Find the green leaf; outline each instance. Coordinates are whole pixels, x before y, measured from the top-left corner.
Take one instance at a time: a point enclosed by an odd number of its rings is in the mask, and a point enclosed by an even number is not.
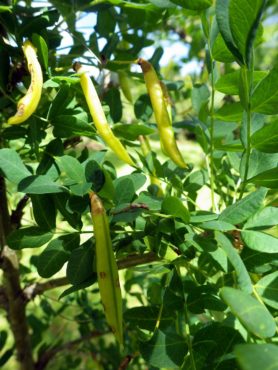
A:
[[[62,176],[64,175],[70,179],[74,181],[69,184],[72,193],[77,195],[82,196],[88,192],[91,187],[91,183],[87,182],[85,175],[85,170],[81,163],[75,158],[71,156],[66,155],[55,158],[58,165]],[[67,184],[67,178],[65,182]]]
[[[217,90],[227,95],[239,95],[240,73],[239,69],[236,71],[232,72],[222,75],[217,81],[215,85],[216,90]],[[253,74],[253,84],[254,86],[258,84],[267,74],[269,72],[265,71],[254,71]]]
[[[14,352],[14,347],[11,348],[7,350],[1,355],[0,360],[0,365],[1,367],[10,359]]]
[[[238,141],[240,140],[235,140],[231,143],[228,143],[223,145],[216,143],[215,145],[215,149],[220,150],[218,151],[223,151],[230,152],[230,153],[228,153],[229,157],[230,155],[231,152],[242,152],[244,150],[243,145]]]
[[[7,331],[3,330],[1,330],[0,333],[0,351],[2,351],[5,345],[6,341],[8,337],[8,335]]]
[[[10,248],[16,250],[27,248],[35,248],[40,247],[48,242],[53,236],[53,234],[42,229],[38,227],[32,226],[30,227],[22,228],[14,231],[10,234],[9,234],[7,242]]]
[[[93,276],[93,265],[94,257],[92,243],[90,239],[89,241],[79,248],[73,250],[70,256],[67,267],[67,277],[69,281],[72,285],[76,285],[84,282]]]
[[[180,218],[182,219],[184,223],[188,224],[190,219],[190,215],[188,210],[183,203],[178,197],[172,196],[167,196],[163,201],[161,207],[163,212],[170,215],[174,217]]]
[[[214,369],[231,370],[236,368],[234,365],[225,367],[222,363],[226,358],[230,358],[233,349],[236,344],[244,343],[244,340],[238,331],[233,328],[220,323],[211,321],[205,325],[201,326],[194,335],[192,344],[193,348],[193,354],[195,361],[196,369]]]
[[[270,153],[277,153],[278,151],[278,122],[276,121],[265,126],[261,129],[256,131],[251,137],[251,145],[258,150],[263,152]]]
[[[186,9],[192,10],[201,11],[210,7],[211,5],[212,7],[212,0],[193,0],[195,1],[189,0],[171,0],[171,2],[180,6]]]
[[[208,88],[207,85],[203,84],[196,84],[193,88],[191,93],[192,105],[194,110],[198,113],[199,113],[202,108],[207,104],[209,99],[210,93]]]
[[[154,366],[160,368],[176,368],[181,366],[184,360],[184,358],[188,350],[187,343],[186,339],[174,333],[167,334],[161,331],[162,330],[157,330],[149,341],[145,342],[141,342],[139,346],[141,354],[144,359],[149,365]]]
[[[65,173],[67,177],[68,177],[78,182],[85,179],[84,173],[84,169],[81,164],[77,159],[73,157],[68,155],[64,155],[56,158],[56,161],[59,167],[60,171]]]
[[[80,83],[80,79],[79,77],[69,76],[54,76],[50,79],[52,80],[47,80],[44,84],[44,87],[58,87],[60,82],[64,82],[71,85],[78,84]],[[46,84],[48,85],[45,86],[45,84]]]
[[[72,228],[73,227],[74,229],[81,230],[82,226],[82,223],[81,218],[79,214],[75,212],[71,212],[68,210],[67,203],[69,199],[69,195],[65,193],[61,193],[57,194],[53,194],[53,198],[56,206],[59,211]]]
[[[249,162],[248,179],[252,178],[266,171],[274,169],[274,172],[278,164],[278,153],[264,153],[259,151],[255,149],[253,149],[251,154],[250,157]],[[242,177],[244,160],[242,161],[241,162],[241,166],[240,171]]]
[[[278,65],[276,65],[262,81],[257,86],[252,95],[251,100],[251,109],[255,112],[269,115],[278,114],[278,93],[277,89],[278,71]]]
[[[125,311],[124,315],[124,319],[130,326],[134,328],[138,327],[141,329],[152,331],[154,330],[159,314],[159,307],[155,306],[148,306],[144,307],[142,306],[140,307],[134,307],[129,309]],[[165,328],[171,325],[174,321],[175,315],[173,311],[167,311],[163,310],[163,314],[160,321],[160,325]]]
[[[276,330],[276,326],[275,321],[265,306],[264,306],[254,298],[245,292],[229,287],[225,287],[220,290],[220,295],[226,304],[230,307],[231,311],[239,320],[248,331],[254,335],[262,339],[271,337],[275,334]]]
[[[240,366],[241,370],[252,370],[256,369],[265,370],[274,370],[278,365],[278,360],[277,362],[278,354],[278,347],[274,344],[267,344],[264,343],[260,344],[244,344],[236,346],[234,352],[237,360]]]
[[[278,271],[269,274],[265,276],[256,283],[255,288],[257,292],[268,306],[272,307],[277,310],[278,310],[278,304],[277,300],[278,290]]]
[[[121,101],[119,89],[113,87],[108,90],[104,97],[105,102],[109,105],[110,110],[110,114],[112,118],[115,123],[120,121],[122,116],[122,103]]]
[[[32,36],[32,40],[34,44],[37,49],[39,59],[43,65],[46,71],[48,68],[48,47],[43,37],[38,34],[33,34]]]
[[[167,0],[149,0],[152,4],[158,7],[165,8],[173,8],[175,5],[174,6],[173,1]]]
[[[59,238],[52,240],[44,250],[39,256],[36,263],[39,275],[44,278],[48,278],[52,276],[59,271],[63,267],[64,263],[68,260],[70,253],[66,251],[63,246],[63,237],[59,237]]]
[[[120,178],[115,180],[114,182],[115,190],[115,194],[114,199],[117,205],[121,204],[130,203],[132,200],[135,194],[135,189],[133,181],[129,178],[127,177],[123,177],[125,178]]]
[[[243,240],[249,248],[255,250],[266,253],[277,253],[278,251],[278,238],[272,236],[268,234],[257,231],[246,230],[242,230],[241,235]]]
[[[31,197],[33,213],[36,222],[40,228],[48,230],[54,229],[56,226],[56,209],[55,204],[51,196],[44,194],[39,195],[33,194]]]
[[[21,126],[17,126],[18,125],[14,126],[8,127],[2,131],[2,137],[5,139],[10,140],[14,140],[19,139],[26,138],[28,134],[28,130],[25,128]],[[0,67],[1,69],[1,64]],[[1,87],[1,82],[0,85]]]
[[[243,222],[247,219],[253,214],[260,209],[262,205],[268,189],[261,188],[256,191],[247,195],[246,197],[239,201],[228,207],[220,214],[219,219],[220,221],[224,221],[233,224],[239,224]]]
[[[248,181],[249,183],[253,183],[257,185],[263,186],[272,189],[277,189],[278,187],[278,168],[275,168],[268,170],[257,175],[253,177],[248,179]]]
[[[39,164],[36,171],[37,174],[46,174],[53,178],[53,180],[56,180],[59,176],[59,172],[54,160],[55,155],[56,156],[63,155],[64,150],[62,140],[60,139],[54,139],[49,142],[46,146]]]
[[[132,123],[133,124],[115,124],[113,127],[113,131],[116,135],[128,140],[132,141],[137,139],[139,135],[149,135],[155,132],[155,130],[145,125]]]
[[[116,24],[116,16],[113,12],[113,8],[104,9],[99,11],[97,14],[97,23],[95,27],[96,31],[100,34],[100,37],[107,37],[114,32]]]
[[[78,248],[80,243],[80,233],[78,232],[74,232],[72,233],[63,235],[59,237],[59,240],[62,240],[62,245],[65,251],[70,251],[70,252]]]
[[[85,136],[91,138],[95,138],[96,134],[95,130],[92,125],[91,125],[85,120],[76,115],[61,115],[54,117],[52,122],[54,126],[54,130],[53,132],[56,137],[64,138],[76,136]]]
[[[210,221],[199,224],[198,227],[199,227],[206,230],[215,230],[224,232],[226,231],[230,231],[235,229],[235,226],[230,223],[222,221],[217,220],[215,221]]]
[[[95,192],[99,192],[103,189],[104,191],[107,190],[102,188],[105,186],[106,178],[106,177],[105,173],[97,161],[93,160],[89,160],[89,161],[85,163],[85,174],[86,180],[88,183],[92,183],[93,189]],[[108,191],[109,189],[111,185],[111,184],[109,183]],[[113,185],[112,184],[111,190],[113,189]]]
[[[214,293],[212,289],[208,286],[199,286],[191,290],[188,294],[186,303],[189,311],[196,314],[200,314],[205,312],[205,309],[216,311],[225,311],[227,307]]]
[[[57,93],[50,105],[47,117],[51,122],[52,118],[55,122],[56,117],[65,110],[68,104],[71,100],[72,98],[70,95],[70,85],[68,84],[63,84]]]
[[[227,121],[227,122],[240,121],[242,118],[243,109],[241,103],[237,102],[233,103],[230,103],[224,104],[221,108],[216,111],[215,116],[217,118],[220,120]]]
[[[61,299],[66,296],[77,291],[82,290],[83,290],[88,287],[94,284],[97,280],[97,275],[98,274],[94,273],[91,278],[79,284],[74,285],[64,291],[59,297],[59,299]]]
[[[228,258],[228,259],[234,268],[236,273],[238,284],[241,290],[247,292],[247,293],[251,293],[253,288],[251,280],[249,275],[244,264],[237,251],[233,246],[229,239],[223,234],[219,232],[215,232],[215,236],[218,244],[224,251]]]
[[[19,182],[18,187],[18,191],[25,193],[32,194],[38,194],[57,193],[66,192],[67,190],[68,189],[52,181],[52,179],[46,175],[33,175],[25,178]]]
[[[1,5],[0,8],[0,13],[4,12],[8,12],[12,13],[12,7],[10,6]]]
[[[216,3],[216,9],[215,7],[217,23],[221,34],[228,48],[234,56],[239,63],[239,64],[243,64],[243,56],[239,50],[236,45],[232,34],[229,16],[229,10],[230,0],[217,0]]]
[[[252,3],[248,0],[229,0],[228,5],[229,20],[230,28],[233,38],[234,43],[242,56],[245,63],[250,66],[252,55],[252,49],[258,27],[259,27],[260,21],[265,3],[265,0],[252,0]]]
[[[146,122],[149,121],[150,117],[151,117],[153,112],[152,105],[151,106],[150,98],[148,94],[143,94],[137,99],[134,105],[134,111],[136,118]]]
[[[135,202],[141,204],[145,205],[151,210],[155,211],[159,211],[161,208],[161,200],[156,197],[153,196],[146,192],[141,192],[139,196],[136,200]]]
[[[266,229],[271,227],[277,225],[278,215],[278,208],[274,207],[267,207],[260,210],[250,217],[245,224],[243,229]]]
[[[211,221],[215,220],[219,217],[218,216],[217,214],[206,211],[197,211],[193,213],[191,213],[190,218],[190,222],[193,223],[199,223]]]
[[[80,214],[87,213],[89,210],[89,203],[90,203],[89,199],[88,194],[86,196],[82,197],[74,195],[71,195],[69,199],[68,200],[67,204],[69,211],[75,212]]]
[[[183,187],[185,191],[189,192],[187,193],[195,192],[202,188],[206,183],[208,179],[208,175],[206,171],[202,170],[198,170],[193,172],[185,179]]]
[[[4,148],[6,149],[0,149],[0,168],[3,173],[8,180],[16,184],[17,184],[23,179],[31,175],[30,171],[25,167],[20,157],[16,151],[12,149]]]
[[[235,58],[233,54],[231,53],[227,47],[221,34],[219,32],[213,43],[212,51],[212,55],[215,60],[225,63],[229,63],[234,62]]]
[[[132,180],[133,182],[135,191],[137,191],[141,188],[143,187],[146,182],[147,179],[145,175],[141,173],[132,173],[132,174],[125,176],[128,178]],[[124,175],[123,177],[120,178],[124,178]]]

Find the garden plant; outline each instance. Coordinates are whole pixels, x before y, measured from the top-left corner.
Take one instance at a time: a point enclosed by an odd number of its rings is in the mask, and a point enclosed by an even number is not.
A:
[[[46,1],[0,1],[0,367],[5,370],[131,369],[236,370],[278,370],[277,332],[275,318],[277,313],[278,199],[278,64],[277,45],[278,35],[278,2],[262,0],[52,0]]]

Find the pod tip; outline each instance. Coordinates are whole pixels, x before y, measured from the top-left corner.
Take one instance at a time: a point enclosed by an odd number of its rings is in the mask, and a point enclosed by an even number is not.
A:
[[[151,63],[142,58],[138,58],[136,61],[136,62],[141,68],[143,72],[144,73],[148,72],[152,67]]]
[[[72,67],[75,72],[78,72],[82,67],[81,63],[76,61],[76,62],[73,63]]]

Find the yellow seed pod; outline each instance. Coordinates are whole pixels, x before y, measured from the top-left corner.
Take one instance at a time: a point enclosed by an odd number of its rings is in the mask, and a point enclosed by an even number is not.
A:
[[[29,87],[25,96],[20,99],[17,104],[17,110],[16,114],[8,119],[8,124],[18,124],[22,123],[28,119],[36,110],[40,100],[42,91],[43,81],[43,77],[41,67],[37,58],[36,50],[30,41],[25,41],[22,47],[24,54],[27,60],[28,67],[31,77],[31,82]]]
[[[105,142],[114,152],[119,158],[128,164],[135,167],[135,164],[129,155],[125,148],[117,137],[113,133],[108,123],[105,115],[99,98],[93,83],[87,72],[83,68],[79,63],[75,63],[73,67],[75,71],[79,73],[80,79],[80,83],[87,103],[92,117],[96,127],[99,134]]]
[[[169,114],[169,110],[167,108],[167,101],[168,99],[165,92],[165,88],[162,87],[157,75],[152,65],[147,61],[141,58],[136,61],[140,66],[143,72],[146,85],[150,98],[159,132],[160,137],[161,145],[163,149],[171,160],[179,166],[185,169],[187,166],[177,146],[172,125],[171,118]]]

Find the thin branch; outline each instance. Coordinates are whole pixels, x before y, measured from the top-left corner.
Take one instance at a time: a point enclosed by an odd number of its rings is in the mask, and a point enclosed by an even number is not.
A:
[[[5,309],[3,310],[8,311],[8,300],[4,289],[1,285],[0,290],[0,309]]]
[[[23,216],[24,212],[23,211],[29,199],[29,197],[28,195],[24,195],[18,203],[16,209],[12,211],[10,218],[10,222],[12,226],[14,229],[18,229],[21,225],[21,220]]]
[[[36,283],[26,286],[23,290],[23,294],[25,298],[25,301],[28,302],[35,298],[38,295],[42,295],[45,291],[53,289],[70,284],[68,281],[67,277],[63,277],[61,278],[51,279],[45,282],[41,283]]]
[[[45,282],[32,284],[25,287],[22,292],[26,303],[34,299],[37,295],[41,295],[46,291],[70,284],[66,276],[65,277],[57,278],[51,279]],[[149,263],[154,262],[159,260],[158,256],[153,252],[151,252],[144,254],[140,255],[136,254],[132,254],[125,258],[118,261],[117,264],[119,270],[136,266]]]
[[[20,284],[19,263],[16,253],[6,245],[6,238],[12,229],[12,227],[8,210],[5,182],[4,178],[0,176],[0,240],[0,251],[1,249],[0,267],[3,271],[3,286],[6,302],[8,319],[14,338],[18,365],[20,370],[33,370],[34,368],[30,336],[28,331],[28,327],[25,309],[25,305]]]
[[[124,208],[120,210],[111,212],[111,214],[116,215],[127,212],[132,212],[138,209],[150,210],[149,209],[149,208],[146,204],[140,203],[131,203],[131,204]]]
[[[3,250],[3,249],[6,244],[6,235],[8,235],[9,234],[11,230],[11,226],[9,220],[8,202],[7,197],[5,182],[4,178],[0,175],[0,251]]]
[[[126,370],[128,367],[131,361],[133,360],[134,356],[132,355],[126,355],[128,356],[124,356],[126,357],[124,358],[119,366],[118,370]]]
[[[138,265],[146,264],[149,263],[159,261],[159,257],[153,252],[151,252],[144,254],[140,255],[136,254],[132,254],[125,258],[117,261],[118,268],[119,270],[137,266]]]
[[[45,369],[48,364],[59,352],[71,350],[80,344],[93,338],[95,338],[107,334],[106,332],[102,332],[94,331],[85,336],[82,337],[75,340],[64,343],[58,346],[54,346],[54,347],[47,350],[42,353],[35,365],[35,370],[41,370]]]

